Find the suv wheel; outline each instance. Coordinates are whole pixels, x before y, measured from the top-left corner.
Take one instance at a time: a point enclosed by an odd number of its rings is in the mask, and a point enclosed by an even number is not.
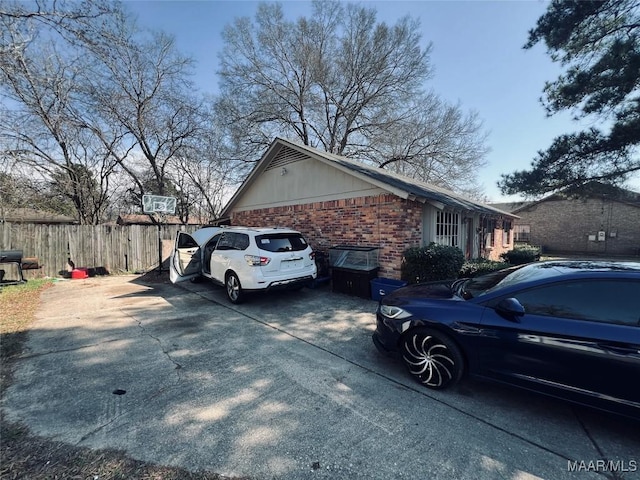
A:
[[[244,296],[240,282],[237,276],[234,272],[231,272],[226,275],[225,286],[227,296],[232,303],[236,304],[241,303]]]

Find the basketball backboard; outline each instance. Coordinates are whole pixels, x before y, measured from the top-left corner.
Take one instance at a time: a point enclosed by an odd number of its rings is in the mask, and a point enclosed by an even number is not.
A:
[[[157,213],[174,214],[176,207],[176,198],[172,197],[153,195],[143,195],[143,209],[144,213]]]

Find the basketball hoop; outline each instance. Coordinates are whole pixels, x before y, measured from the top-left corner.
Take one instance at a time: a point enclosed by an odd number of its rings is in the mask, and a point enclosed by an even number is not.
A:
[[[175,197],[162,196],[154,195],[143,195],[143,209],[144,213],[150,213],[173,214],[175,213],[177,201]]]
[[[158,214],[160,220],[158,223],[158,273],[162,273],[162,241],[161,222],[167,221],[163,215],[174,214],[176,209],[176,198],[172,197],[153,195],[143,195],[143,212],[149,214]]]

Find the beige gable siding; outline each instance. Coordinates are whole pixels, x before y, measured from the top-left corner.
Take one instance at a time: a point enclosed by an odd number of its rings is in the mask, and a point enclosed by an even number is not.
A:
[[[326,201],[378,195],[386,192],[371,184],[316,160],[306,158],[285,164],[277,164],[269,167],[260,175],[238,201],[233,210],[242,211],[289,205],[298,205]]]

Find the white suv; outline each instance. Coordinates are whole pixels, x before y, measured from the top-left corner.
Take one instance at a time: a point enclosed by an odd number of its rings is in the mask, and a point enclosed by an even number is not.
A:
[[[227,296],[232,303],[239,303],[243,300],[245,291],[267,290],[277,288],[296,288],[311,284],[317,275],[314,253],[302,235],[297,231],[284,228],[216,227],[207,227],[191,233],[178,232],[170,263],[170,279],[174,283],[202,276],[210,279],[216,283],[225,286]]]

